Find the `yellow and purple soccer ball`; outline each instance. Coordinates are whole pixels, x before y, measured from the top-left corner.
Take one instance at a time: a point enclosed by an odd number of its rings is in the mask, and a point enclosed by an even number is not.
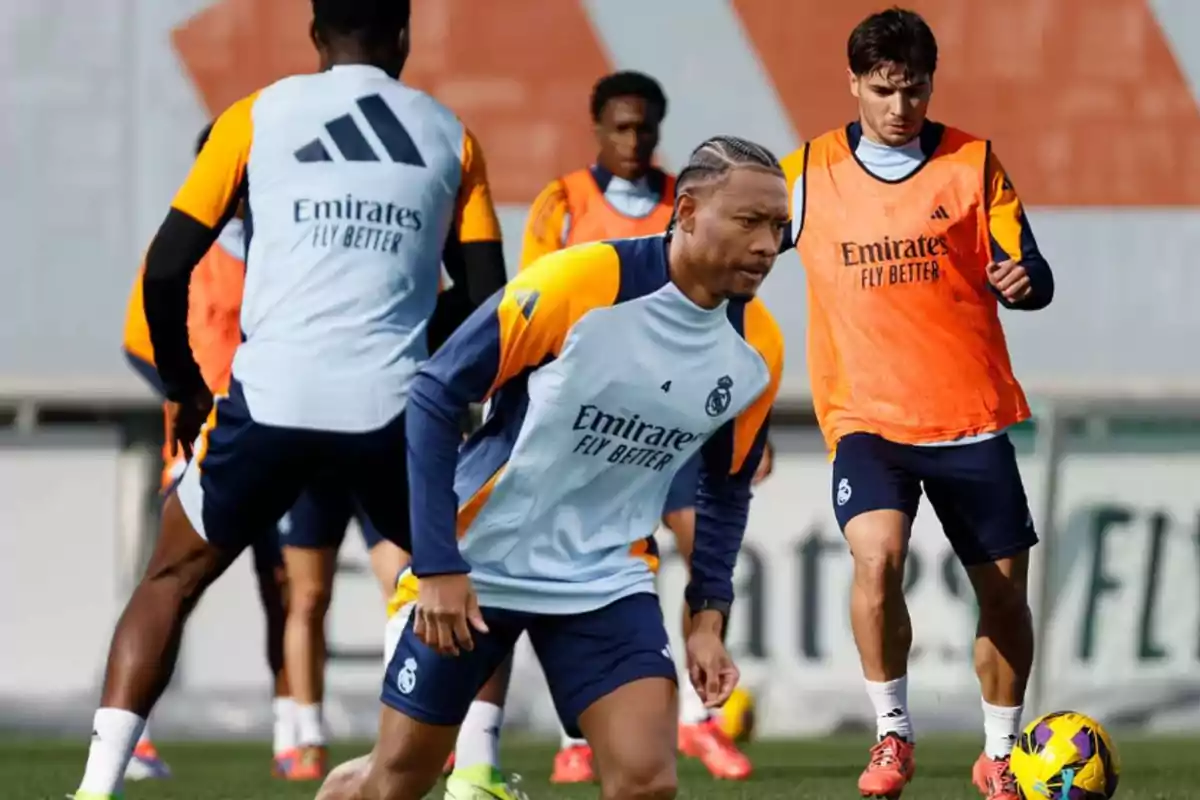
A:
[[[755,698],[750,690],[740,685],[734,689],[728,701],[720,710],[718,721],[719,726],[730,739],[736,742],[746,742],[752,739],[755,728]]]
[[[1116,794],[1120,769],[1118,755],[1108,734],[1096,720],[1077,712],[1059,711],[1042,716],[1030,724],[1021,735],[1011,756],[1011,768],[1023,797],[1030,800],[1107,800]]]

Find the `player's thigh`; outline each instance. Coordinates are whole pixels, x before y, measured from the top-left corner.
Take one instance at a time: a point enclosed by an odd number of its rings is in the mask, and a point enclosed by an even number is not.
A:
[[[662,677],[638,679],[620,686],[590,705],[580,716],[579,725],[595,756],[597,772],[604,786],[604,796],[664,796],[677,786],[678,713],[676,684]]]
[[[263,425],[252,420],[240,391],[219,398],[198,440],[193,461],[187,466],[176,487],[175,493],[187,518],[197,533],[217,548],[240,552],[275,524],[296,500],[303,488],[305,467],[313,448],[312,434],[308,432]]]
[[[455,656],[442,656],[421,642],[414,632],[415,581],[407,571],[397,585],[414,599],[394,610],[388,623],[385,647],[389,655],[381,695],[383,705],[422,725],[458,727],[477,693],[509,656],[524,624],[523,615],[492,609],[484,609],[483,614],[489,628],[489,633],[473,632],[474,649]]]
[[[409,517],[409,494],[407,464],[407,444],[404,432],[404,415],[400,414],[380,430],[347,438],[345,447],[339,456],[344,476],[359,510],[365,536],[375,536],[392,543],[406,552],[411,552],[411,537]]]
[[[978,566],[1010,560],[1027,553],[1038,541],[1013,446],[1006,434],[975,443],[922,449],[921,455],[926,461],[924,485],[927,495],[958,558],[970,570]],[[1020,559],[1008,566],[1019,569],[1024,560]]]
[[[832,498],[836,518],[858,567],[872,564],[887,566],[903,560],[912,521],[916,515],[921,493],[920,482],[905,458],[903,447],[873,434],[850,434],[837,443],[832,471]]]
[[[545,673],[558,715],[566,731],[573,737],[581,736],[580,717],[587,709],[624,686],[649,679],[663,682],[663,690],[675,695],[676,671],[658,597],[650,593],[640,593],[623,598],[596,610],[576,615],[539,615],[529,625],[530,641]]]

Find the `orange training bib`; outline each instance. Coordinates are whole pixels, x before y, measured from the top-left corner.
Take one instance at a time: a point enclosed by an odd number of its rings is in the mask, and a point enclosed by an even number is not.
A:
[[[872,175],[854,158],[844,128],[825,134],[808,144],[803,175],[804,206],[798,250],[806,271],[809,302],[808,357],[815,411],[829,447],[851,432],[871,432],[898,443],[933,443],[1002,429],[1029,417],[1028,405],[1012,369],[994,295],[985,277],[990,251],[984,179],[989,143],[947,127],[933,156],[905,180],[886,181]]]
[[[581,169],[564,176],[562,182],[566,192],[569,220],[569,229],[564,246],[610,239],[629,238],[665,233],[673,211],[675,178],[662,173],[663,189],[659,202],[650,213],[642,217],[630,217],[617,210],[608,202],[590,169]]]

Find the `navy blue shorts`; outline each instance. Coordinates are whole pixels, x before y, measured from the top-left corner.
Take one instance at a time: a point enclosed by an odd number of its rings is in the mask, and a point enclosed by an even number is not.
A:
[[[280,538],[280,532],[277,525],[272,525],[262,531],[251,543],[253,562],[256,573],[267,574],[284,566]],[[161,494],[161,499],[164,500],[177,490],[182,476],[171,483]]]
[[[411,545],[408,511],[408,487],[403,413],[378,430],[362,433],[348,433],[274,427],[257,423],[250,416],[240,387],[235,381],[228,396],[219,398],[210,424],[206,425],[196,447],[196,457],[187,467],[176,488],[184,510],[196,531],[214,546],[238,551],[254,543],[264,530],[272,530],[307,490],[322,496],[344,496],[356,506],[379,534],[409,552]]]
[[[338,549],[345,537],[351,519],[357,519],[366,549],[370,551],[384,539],[350,493],[330,487],[312,487],[304,491],[296,503],[279,522],[280,545],[304,549]]]
[[[569,736],[580,737],[578,718],[589,706],[622,686],[641,679],[660,677],[674,681],[678,680],[658,597],[647,592],[628,596],[600,609],[577,615],[546,615],[487,608],[483,611],[489,634],[474,633],[475,650],[453,657],[442,657],[422,643],[413,632],[413,619],[409,619],[392,654],[385,673],[381,699],[384,704],[420,722],[437,725],[460,725],[479,689],[512,652],[521,633],[527,632],[547,679],[556,710]]]
[[[838,442],[833,467],[832,494],[837,523],[844,530],[848,522],[859,514],[880,509],[896,509],[915,519],[923,487],[947,537],[960,560],[965,566],[989,563],[1021,553],[1033,547],[1038,541],[1012,444],[1007,434],[969,444],[938,446],[914,446],[890,442],[874,434],[858,433],[846,436]]]

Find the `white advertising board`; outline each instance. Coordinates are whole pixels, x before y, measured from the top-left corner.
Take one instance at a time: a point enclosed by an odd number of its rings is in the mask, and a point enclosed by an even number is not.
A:
[[[1040,705],[1072,707],[1131,724],[1195,730],[1200,722],[1200,455],[1088,455],[1068,458],[1062,465],[1048,611],[1038,660],[1045,692]],[[108,639],[128,589],[130,498],[148,490],[148,471],[115,448],[0,449],[0,640],[0,719],[11,725],[85,726],[98,689]],[[747,684],[757,692],[762,733],[770,735],[817,733],[869,724],[870,716],[848,620],[850,560],[832,514],[828,465],[821,456],[780,454],[774,475],[757,492],[736,577],[738,592],[729,639]],[[154,717],[174,735],[260,734],[269,728],[263,621],[248,559],[242,559],[208,593],[188,627],[176,678]],[[975,611],[968,585],[928,505],[923,504],[914,528],[907,584],[914,631],[910,694],[918,726],[967,730],[979,725],[978,693],[970,660]],[[347,536],[329,627],[329,640],[338,655],[329,663],[329,721],[336,735],[367,734],[373,729],[381,675],[382,603],[356,531]],[[539,667],[522,644],[507,717],[514,726],[552,731],[556,723]],[[660,591],[669,627],[676,635],[686,572],[664,532]],[[1030,459],[1021,465],[1036,518],[1042,506],[1043,465]]]

